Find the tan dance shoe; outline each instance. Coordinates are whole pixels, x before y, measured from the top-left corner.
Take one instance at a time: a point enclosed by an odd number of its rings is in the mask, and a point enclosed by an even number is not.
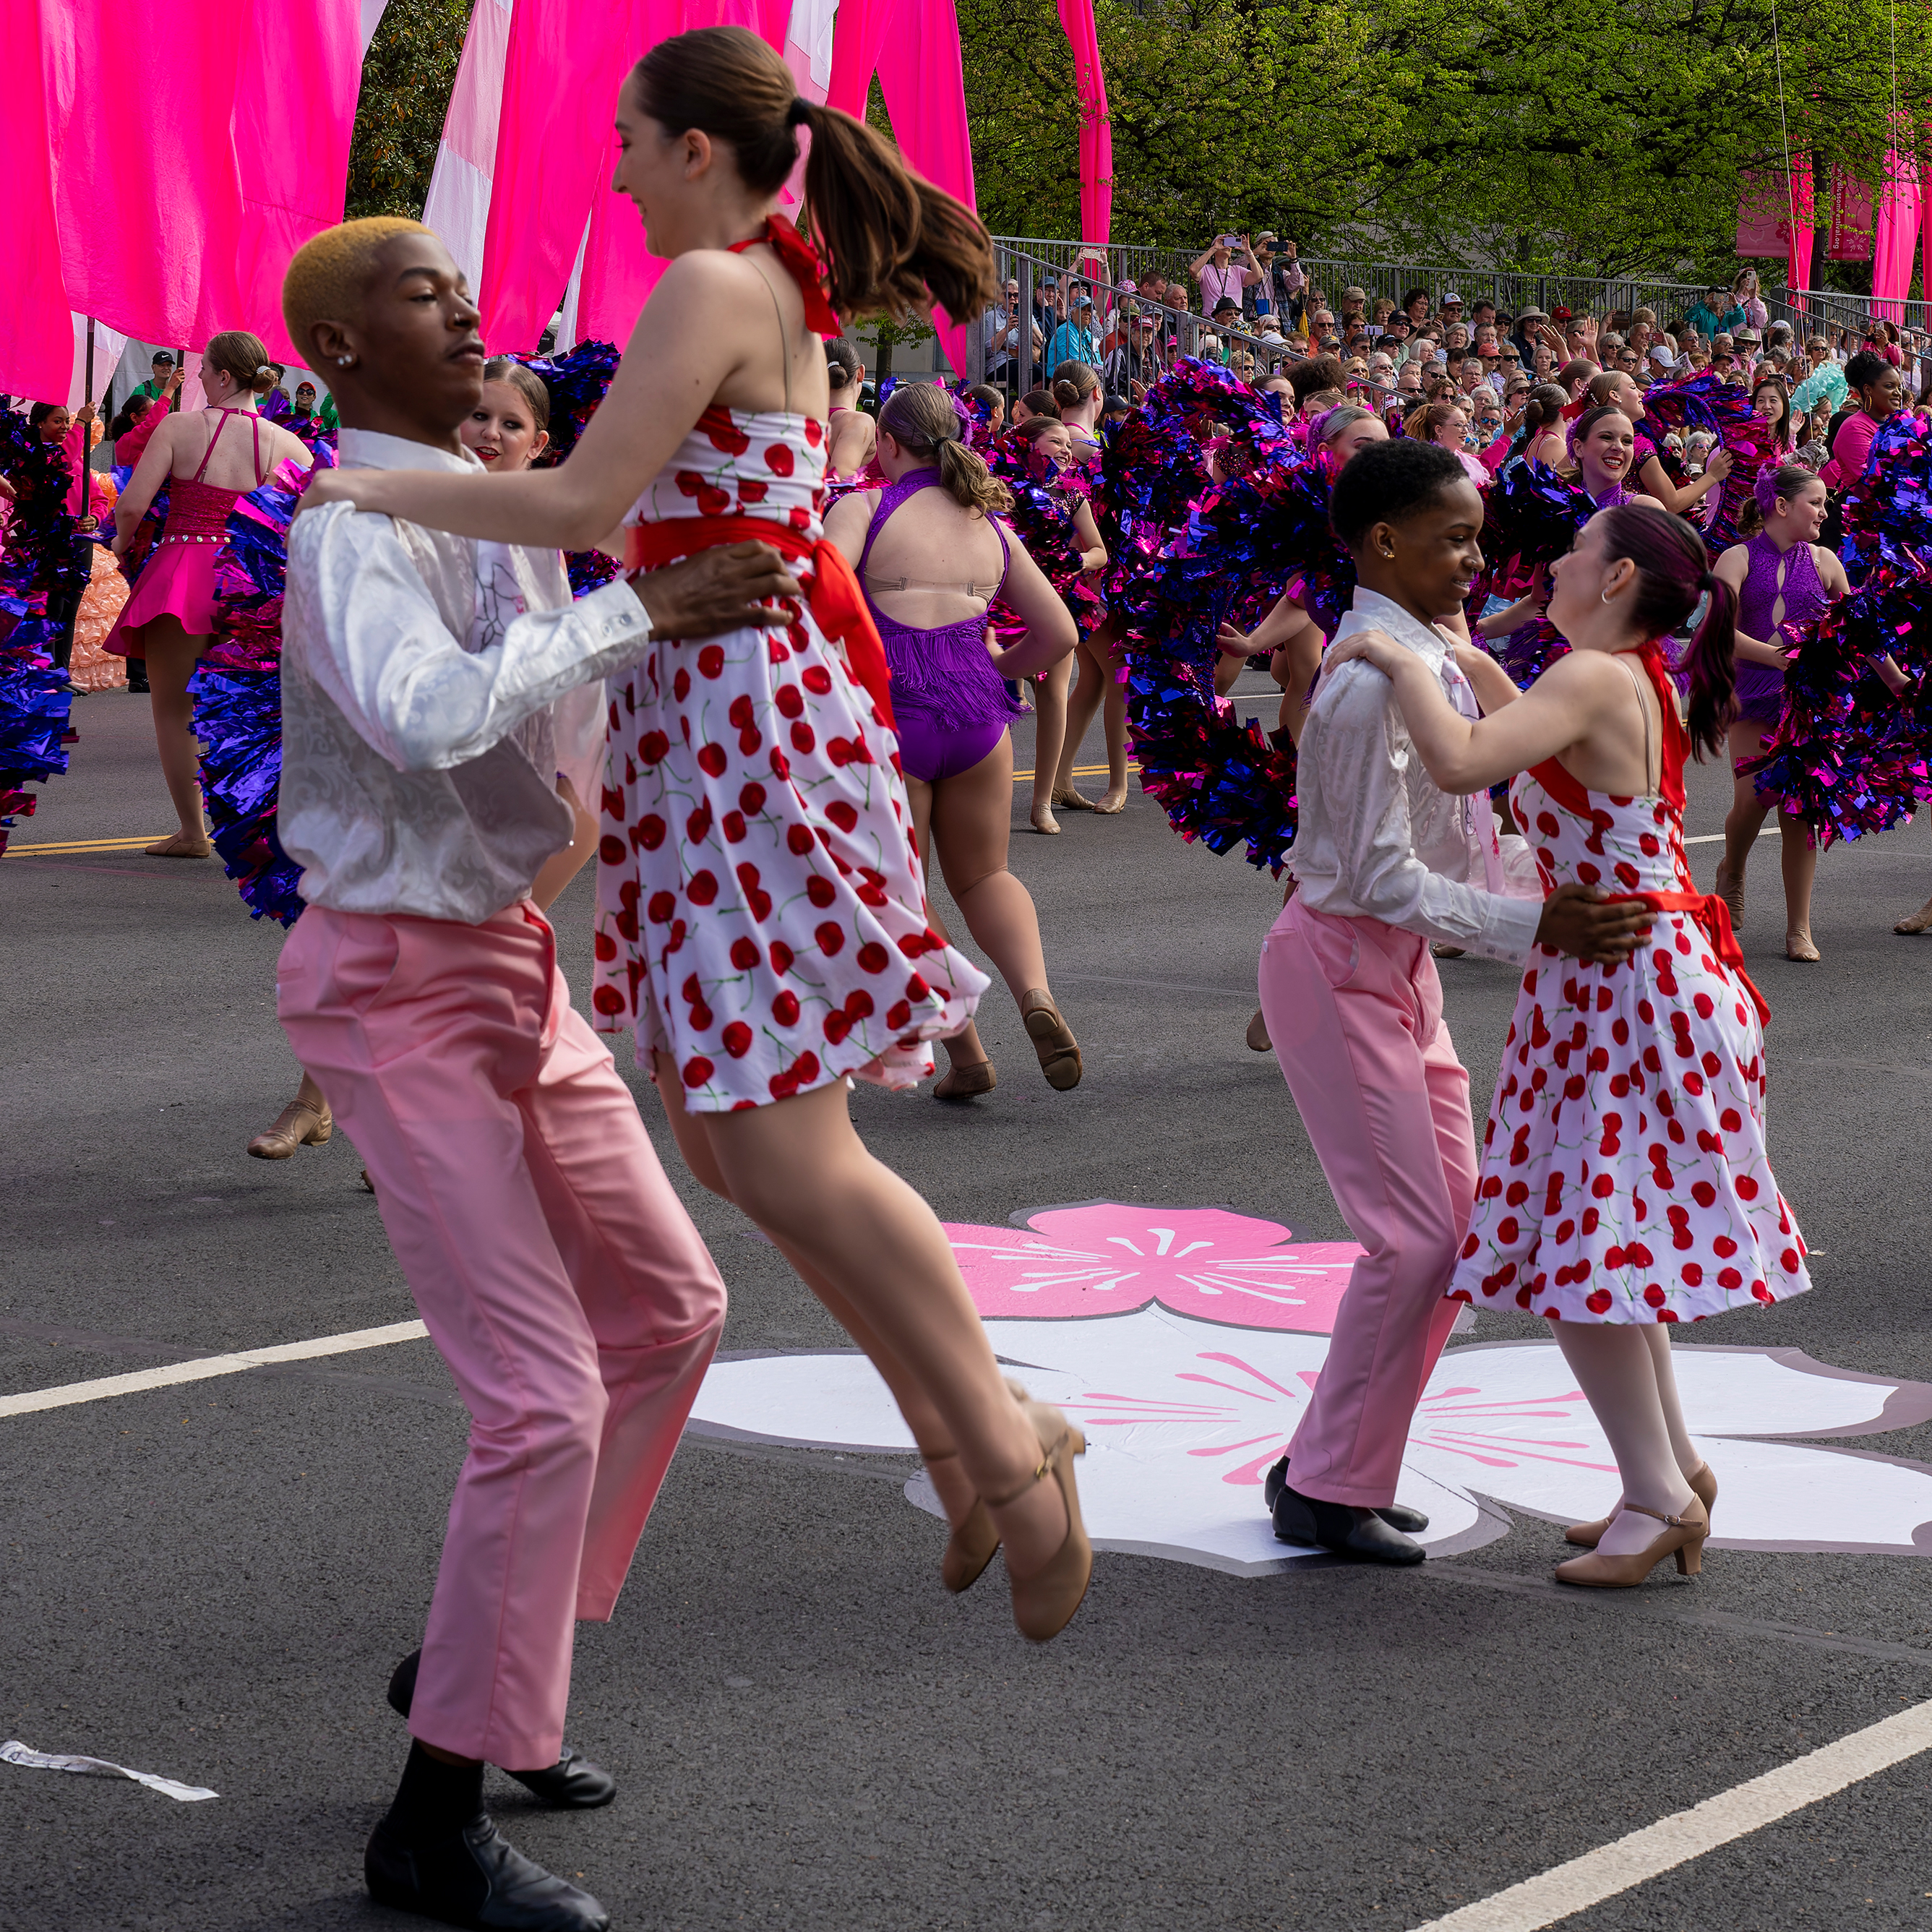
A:
[[[272,1126],[250,1142],[247,1150],[250,1156],[266,1160],[284,1160],[291,1157],[302,1144],[319,1146],[329,1140],[333,1131],[332,1116],[325,1101],[319,1111],[305,1100],[298,1100],[286,1106]]]
[[[1020,1013],[1048,1084],[1057,1090],[1069,1090],[1079,1084],[1084,1067],[1077,1042],[1058,1010],[1048,990],[1036,988],[1025,993],[1020,1000]]]
[[[143,848],[143,855],[166,858],[202,859],[210,856],[213,850],[211,842],[205,834],[197,841],[192,834],[184,830]]]
[[[1024,1404],[1045,1454],[1030,1476],[1009,1496],[992,1502],[995,1509],[1011,1504],[1035,1484],[1051,1477],[1058,1483],[1066,1513],[1068,1528],[1061,1546],[1039,1571],[1024,1580],[1009,1574],[1015,1624],[1029,1640],[1044,1644],[1064,1628],[1077,1611],[1090,1582],[1093,1552],[1082,1520],[1071,1460],[1085,1452],[1084,1435],[1070,1424],[1059,1409],[1030,1400]]]
[[[1702,1505],[1708,1520],[1713,1510],[1718,1492],[1717,1480],[1708,1462],[1701,1462],[1695,1471],[1686,1473],[1684,1478]],[[1565,1540],[1572,1545],[1594,1550],[1616,1512],[1614,1509],[1610,1516],[1592,1522],[1572,1526],[1565,1531]]]
[[[994,1066],[989,1058],[979,1062],[952,1065],[934,1086],[932,1096],[938,1100],[954,1102],[968,1100],[992,1091],[998,1083]]]
[[[1258,1008],[1248,1022],[1244,1036],[1246,1046],[1252,1052],[1264,1053],[1271,1051],[1271,1042],[1264,1012]]]
[[[1607,1555],[1598,1550],[1557,1564],[1553,1574],[1557,1581],[1573,1586],[1609,1588],[1633,1588],[1642,1584],[1664,1557],[1674,1555],[1679,1576],[1696,1576],[1700,1573],[1702,1550],[1709,1532],[1708,1516],[1699,1504],[1682,1516],[1670,1516],[1627,1501],[1621,1506],[1624,1511],[1652,1516],[1665,1526],[1664,1532],[1640,1551],[1620,1556]]]
[[[967,1516],[952,1528],[941,1563],[942,1580],[949,1592],[956,1594],[968,1590],[983,1572],[999,1547],[1000,1539],[983,1501],[976,1498]],[[957,1458],[957,1449],[932,1452],[921,1451],[922,1462],[928,1469],[934,1462]]]

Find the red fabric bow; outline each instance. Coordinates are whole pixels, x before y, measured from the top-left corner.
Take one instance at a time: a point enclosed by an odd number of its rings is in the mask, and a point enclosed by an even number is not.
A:
[[[823,286],[824,266],[814,249],[785,216],[775,213],[767,218],[764,232],[731,245],[730,252],[740,253],[761,242],[770,244],[802,292],[806,325],[822,336],[836,337],[842,334],[842,326]]]

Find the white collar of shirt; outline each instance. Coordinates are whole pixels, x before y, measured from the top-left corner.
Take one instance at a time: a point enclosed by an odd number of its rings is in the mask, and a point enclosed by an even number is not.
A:
[[[428,444],[381,433],[344,426],[338,434],[338,455],[342,466],[391,470],[417,469],[458,474],[484,467],[466,447],[454,452]]]
[[[1370,628],[1378,628],[1422,658],[1440,676],[1448,656],[1448,640],[1438,629],[1421,622],[1398,603],[1384,596],[1358,586],[1354,595],[1352,614],[1358,621],[1351,628],[1355,630]]]

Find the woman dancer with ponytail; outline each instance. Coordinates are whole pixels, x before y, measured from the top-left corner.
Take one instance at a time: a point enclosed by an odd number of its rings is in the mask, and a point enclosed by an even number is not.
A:
[[[1696,892],[1682,844],[1684,756],[1719,748],[1732,693],[1734,598],[1691,526],[1647,504],[1628,503],[1594,517],[1573,551],[1553,565],[1550,618],[1571,646],[1521,697],[1472,652],[1465,657],[1488,715],[1474,722],[1458,715],[1418,656],[1378,634],[1362,634],[1334,647],[1330,663],[1364,656],[1387,674],[1424,767],[1445,790],[1472,794],[1516,773],[1511,799],[1549,890],[1572,880],[1618,884],[1655,914],[1649,940],[1623,964],[1572,962],[1539,946],[1523,977],[1486,1133],[1475,1208],[1450,1292],[1454,1298],[1544,1316],[1616,1454],[1623,1497],[1608,1519],[1571,1528],[1568,1540],[1594,1550],[1557,1566],[1558,1581],[1600,1588],[1630,1587],[1670,1555],[1682,1574],[1698,1571],[1718,1486],[1688,1432],[1674,1382],[1666,1330],[1675,1323],[1783,1299],[1808,1288],[1802,1239],[1772,1176],[1764,1144],[1763,1003],[1745,974],[1722,900]],[[1688,728],[1681,722],[1664,644],[1708,592],[1710,608],[1687,653],[1691,692]]]
[[[204,410],[167,417],[154,433],[116,507],[115,554],[124,556],[137,526],[165,483],[170,494],[166,526],[104,648],[111,654],[142,656],[146,662],[160,763],[178,824],[177,832],[144,849],[150,856],[204,858],[212,850],[203,814],[188,682],[214,632],[215,564],[236,501],[262,485],[284,460],[310,467],[311,453],[295,436],[257,416],[257,400],[276,387],[277,377],[260,338],[245,331],[227,331],[212,337],[203,353],[202,379],[208,402]],[[245,419],[248,434],[229,430],[231,417]]]
[[[931,931],[891,725],[884,656],[848,564],[820,536],[827,336],[843,314],[980,313],[998,291],[986,230],[963,206],[905,171],[896,151],[862,122],[800,98],[785,63],[753,34],[725,26],[668,38],[633,69],[619,97],[616,187],[638,205],[652,252],[668,258],[604,402],[563,465],[507,477],[373,470],[332,473],[327,498],[483,539],[582,548],[626,520],[634,564],[649,567],[748,536],[778,547],[810,588],[788,626],[729,632],[698,647],[664,636],[632,672],[614,678],[593,1006],[604,1030],[633,1025],[692,1172],[754,1219],[869,1355],[901,1403],[954,1528],[941,1572],[950,1588],[966,1588],[1004,1541],[1016,1623],[1042,1642],[1071,1619],[1091,1571],[1071,1469],[1084,1441],[1057,1411],[1024,1400],[1004,1380],[944,1232],[929,1206],[866,1150],[848,1117],[846,1076],[903,1088],[926,1076],[932,1040],[959,1030],[986,980]],[[777,212],[778,194],[797,162],[799,128],[812,130],[805,201],[830,268]]]
[[[1820,616],[1851,586],[1836,554],[1818,543],[1829,506],[1826,486],[1811,470],[1789,462],[1764,466],[1754,485],[1760,526],[1746,543],[1726,550],[1715,569],[1738,601],[1735,716],[1729,727],[1729,752],[1735,766],[1762,753],[1782,713],[1787,636]],[[1780,813],[1780,850],[1786,910],[1785,957],[1797,963],[1816,963],[1821,957],[1810,934],[1810,899],[1819,854],[1802,818]],[[1759,795],[1752,776],[1738,773],[1714,884],[1737,930],[1744,924],[1744,888],[1747,862],[1772,802]]]
[[[880,460],[887,488],[843,498],[826,518],[826,534],[852,563],[880,634],[891,675],[893,712],[918,847],[929,873],[934,855],[970,933],[1008,983],[1049,1085],[1064,1091],[1079,1082],[1079,1051],[1049,992],[1036,916],[1028,890],[1007,869],[1013,760],[1007,721],[1017,712],[1001,679],[1046,674],[1072,651],[1076,634],[1071,615],[1026,550],[996,520],[1011,499],[962,438],[959,421],[944,391],[923,383],[898,387],[880,412]],[[936,1100],[965,1100],[992,1090],[997,1076],[974,1025],[946,1040],[951,1070],[933,1090]],[[995,662],[987,650],[987,611],[998,597],[1028,628]]]
[[[1605,371],[1592,380],[1587,392],[1594,406],[1612,406],[1621,410],[1636,430],[1628,479],[1660,507],[1678,515],[1686,515],[1714,490],[1730,473],[1732,460],[1729,451],[1720,449],[1706,465],[1702,474],[1681,485],[1674,483],[1665,468],[1652,437],[1641,428],[1646,416],[1642,390],[1628,372],[1621,370]]]

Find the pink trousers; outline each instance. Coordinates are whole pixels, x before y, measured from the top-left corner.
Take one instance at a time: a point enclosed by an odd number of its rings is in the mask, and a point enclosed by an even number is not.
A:
[[[292,928],[278,967],[278,1012],[290,1041],[368,1166],[386,1232],[430,1334],[452,1371],[472,1420],[428,1619],[410,1729],[425,1743],[518,1770],[554,1764],[561,1750],[574,1619],[608,1620],[722,1328],[726,1294],[714,1264],[664,1175],[609,1052],[572,1006],[548,923],[526,902],[476,926],[413,917],[350,915],[311,906]]]
[[[1344,1221],[1366,1252],[1354,1264],[1312,1400],[1291,1444],[1289,1482],[1314,1498],[1371,1508],[1393,1502],[1412,1418],[1458,1311],[1444,1297],[1472,1210],[1478,1169],[1466,1075],[1442,1018],[1441,986],[1426,940],[1368,917],[1339,918],[1309,909],[1298,896],[1289,901],[1264,944],[1258,974],[1261,1001],[1271,1042]]]

